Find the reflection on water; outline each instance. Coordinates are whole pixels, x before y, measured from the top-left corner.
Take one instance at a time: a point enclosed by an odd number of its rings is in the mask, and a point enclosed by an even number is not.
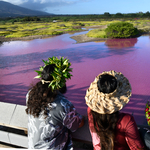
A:
[[[39,68],[39,66],[43,65],[42,59],[46,59],[53,56],[63,56],[68,58],[72,64],[73,72],[72,71],[73,76],[72,79],[67,81],[68,91],[66,95],[71,102],[76,106],[78,111],[83,114],[86,114],[86,106],[84,98],[86,90],[97,75],[103,71],[115,70],[124,74],[129,80],[131,84],[133,93],[130,103],[122,110],[126,112],[133,113],[138,123],[138,120],[141,124],[145,124],[147,120],[141,118],[144,118],[144,112],[145,104],[150,97],[150,82],[149,78],[150,70],[150,65],[149,61],[150,55],[150,41],[149,37],[144,36],[139,38],[127,39],[108,40],[105,42],[93,42],[74,44],[77,42],[69,37],[74,35],[65,34],[53,38],[43,39],[38,39],[30,41],[19,41],[5,42],[1,45],[0,50],[0,101],[14,103],[18,104],[25,105],[25,96],[29,87],[31,83],[34,83],[38,81],[33,79],[37,74],[33,71]],[[82,33],[76,33],[75,35]]]
[[[137,38],[133,38],[129,39],[110,39],[106,40],[105,44],[110,48],[118,48],[116,49],[129,47],[134,47],[134,46],[137,42],[138,41]]]
[[[0,48],[2,46],[3,42],[0,41]]]

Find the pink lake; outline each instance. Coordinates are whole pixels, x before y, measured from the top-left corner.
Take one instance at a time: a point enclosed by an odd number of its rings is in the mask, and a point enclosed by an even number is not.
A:
[[[52,38],[42,39],[37,39],[30,41],[17,41],[5,42],[0,45],[0,101],[5,102],[18,104],[25,105],[25,97],[31,83],[36,83],[38,80],[33,79],[37,73],[33,71],[38,69],[40,65],[43,65],[42,59],[46,60],[48,57],[57,56],[63,56],[68,58],[72,64],[73,72],[72,71],[73,76],[72,79],[67,81],[68,92],[67,92],[66,96],[74,105],[79,113],[86,115],[86,111],[87,107],[84,98],[86,91],[90,84],[98,74],[104,71],[114,70],[118,72],[122,72],[129,80],[131,84],[132,88],[132,96],[129,103],[125,107],[122,111],[127,112],[133,115],[137,123],[141,125],[147,125],[145,117],[145,106],[146,102],[150,99],[150,60],[150,36],[142,36],[138,38],[127,39],[109,40],[105,42],[92,42],[76,44],[76,41],[69,37],[82,33],[77,33],[72,35],[66,34],[58,36]]]

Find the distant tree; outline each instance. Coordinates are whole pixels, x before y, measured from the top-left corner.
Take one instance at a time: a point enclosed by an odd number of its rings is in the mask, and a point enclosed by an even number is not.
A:
[[[150,12],[148,11],[144,14],[148,17],[150,16]]]
[[[138,14],[143,14],[143,12],[138,12]]]
[[[30,21],[30,17],[24,17],[22,20],[23,22]]]
[[[105,11],[104,16],[109,17],[112,15],[108,12],[106,12]]]
[[[116,12],[115,17],[120,18],[124,17],[123,16],[123,14],[121,13],[117,13]]]
[[[134,18],[138,17],[138,14],[136,13],[129,13],[124,16],[127,18]]]
[[[33,17],[32,17],[26,16],[28,17],[24,17],[22,20],[23,22],[30,21],[40,21],[40,18],[35,16]]]
[[[32,17],[33,21],[41,21],[41,19],[39,17],[35,16],[36,17]]]
[[[143,14],[143,12],[140,12],[136,13],[138,18],[139,16],[140,18],[143,17],[144,12]]]

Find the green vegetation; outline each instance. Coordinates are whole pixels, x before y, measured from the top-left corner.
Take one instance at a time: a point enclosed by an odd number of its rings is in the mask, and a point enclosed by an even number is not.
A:
[[[53,79],[49,84],[49,88],[50,86],[52,90],[56,90],[61,88],[65,86],[66,80],[67,79],[71,79],[72,74],[69,73],[72,72],[72,68],[70,68],[71,64],[68,59],[64,58],[65,57],[61,57],[58,59],[59,58],[52,56],[54,57],[49,57],[48,60],[44,61],[45,60],[41,60],[44,62],[44,66],[42,66],[38,69],[40,70],[34,70],[39,74],[34,78],[41,78],[43,69],[48,65],[53,64],[55,64],[54,70],[51,74],[51,75],[53,78]]]
[[[40,21],[41,19],[40,18],[35,16],[36,17],[25,17],[21,20],[25,22],[28,21]]]
[[[104,27],[100,27],[103,26],[109,26],[114,30],[110,25],[116,23],[121,22],[124,24],[129,23],[133,25],[132,27],[128,25],[128,28],[133,29],[131,33],[131,30],[127,29],[125,33],[119,29],[118,34],[121,33],[118,37],[121,38],[121,34],[125,34],[125,37],[135,36],[133,31],[136,27],[141,33],[146,33],[150,32],[150,20],[148,17],[149,13],[145,14],[144,13],[132,14],[122,14],[118,13],[114,15],[107,12],[102,15],[65,15],[46,17],[35,17],[13,18],[6,18],[4,19],[0,18],[0,36],[5,36],[6,38],[21,37],[31,36],[38,35],[50,35],[48,36],[59,35],[65,33],[73,32],[82,31],[82,28],[88,28],[86,29],[93,27],[97,28],[90,31],[87,35],[90,37],[97,37],[101,38],[112,37],[116,37],[116,34],[115,36],[110,34],[110,31],[106,33]],[[141,16],[138,18],[133,18],[136,16]],[[147,17],[147,18],[144,18],[144,16]],[[123,31],[123,27],[121,27],[122,29]]]
[[[95,14],[79,15],[50,15],[46,17],[27,17],[29,16],[24,17],[8,18],[0,18],[0,22],[1,20],[4,21],[10,21],[14,20],[14,22],[23,22],[24,20],[29,21],[37,21],[50,22],[54,20],[59,20],[63,22],[74,21],[74,20],[79,21],[79,20],[82,21],[87,21],[91,20],[92,21],[104,19],[106,20],[123,19],[125,20],[138,19],[136,20],[141,19],[145,19],[150,18],[150,12],[148,11],[144,13],[142,12],[133,13],[123,14],[119,12],[115,14],[111,14],[108,12],[104,12],[104,14]]]
[[[106,36],[109,38],[123,38],[136,37],[140,34],[139,33],[138,29],[133,26],[133,24],[126,22],[116,22],[118,23],[113,23],[108,26],[105,30]]]
[[[123,38],[136,37],[145,33],[150,33],[150,20],[144,20],[142,19],[137,22],[136,20],[134,20],[122,21],[118,22],[118,20],[110,21],[103,21],[103,23],[101,22],[102,25],[106,24],[108,27],[105,29],[94,29],[90,31],[86,34],[88,37],[101,38]]]
[[[107,38],[105,31],[101,29],[93,29],[95,30],[91,30],[86,34],[88,37],[101,38]]]
[[[29,22],[14,22],[13,24],[9,22],[6,22],[4,25],[3,21],[1,24],[0,22],[0,36],[5,36],[7,38],[19,37],[23,37],[37,35],[59,35],[69,31],[69,32],[74,31],[79,31],[83,30],[80,28],[83,26],[76,25],[75,26],[73,22],[58,22],[54,23],[52,22],[48,23],[40,22],[31,21]],[[78,22],[77,24],[79,24]]]

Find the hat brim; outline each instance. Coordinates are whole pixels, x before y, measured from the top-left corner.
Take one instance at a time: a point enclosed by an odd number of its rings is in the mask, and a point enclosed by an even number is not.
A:
[[[95,79],[91,84],[87,91],[86,90],[86,95],[85,97],[86,103],[90,108],[92,110],[98,113],[103,114],[111,114],[122,109],[129,101],[131,96],[131,86],[128,80],[121,72],[117,72],[112,70],[107,72],[106,71],[98,75]],[[107,94],[105,94],[99,91],[98,88],[97,83],[99,80],[99,76],[104,75],[104,74],[108,74],[116,78],[117,80],[117,86],[116,90],[111,93]]]

